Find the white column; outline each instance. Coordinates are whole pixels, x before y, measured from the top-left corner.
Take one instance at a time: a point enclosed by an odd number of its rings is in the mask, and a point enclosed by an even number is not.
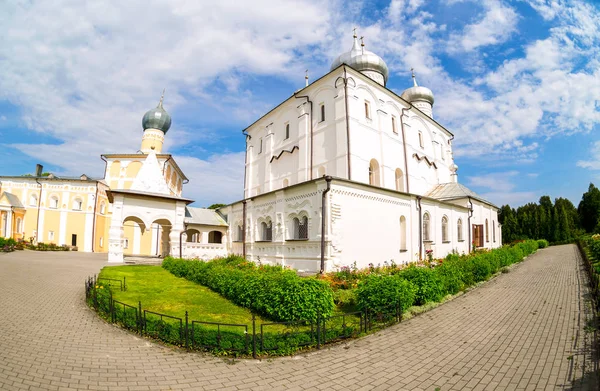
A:
[[[7,238],[11,238],[12,236],[13,214],[12,210],[8,210],[7,213],[7,221],[6,236]]]
[[[134,226],[133,229],[134,233],[133,238],[133,254],[137,255],[141,253],[140,251],[141,245],[141,228],[139,224],[135,222],[133,222]]]
[[[123,245],[124,231],[122,222],[123,218],[122,216],[123,208],[123,195],[118,194],[114,194],[113,207],[113,212],[111,220],[111,224],[109,230],[109,239],[108,262],[113,263],[123,263]]]

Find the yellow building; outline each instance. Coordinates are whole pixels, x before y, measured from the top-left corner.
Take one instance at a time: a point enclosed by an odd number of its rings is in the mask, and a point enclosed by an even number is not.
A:
[[[140,151],[134,154],[107,154],[100,156],[106,163],[103,179],[91,178],[85,175],[78,177],[65,177],[53,175],[42,175],[42,165],[37,165],[35,176],[0,176],[0,236],[20,240],[77,247],[80,252],[109,252],[109,261],[122,262],[125,255],[157,256],[186,254],[206,258],[225,254],[224,242],[227,231],[227,223],[213,210],[186,207],[193,201],[181,197],[183,186],[188,180],[171,155],[162,153],[164,137],[171,125],[171,117],[162,107],[162,97],[158,106],[145,114],[142,121],[144,131]]]

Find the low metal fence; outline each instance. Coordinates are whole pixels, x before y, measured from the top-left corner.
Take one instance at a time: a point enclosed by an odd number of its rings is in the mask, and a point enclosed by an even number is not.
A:
[[[113,299],[113,285],[99,285],[96,275],[85,280],[86,301],[106,320],[143,335],[193,350],[199,350],[253,357],[288,354],[301,349],[312,348],[320,349],[323,345],[348,339],[402,321],[401,307],[393,306],[376,310],[360,311],[324,317],[317,313],[317,319],[310,321],[272,322],[257,322],[254,314],[248,324],[223,323],[188,319],[190,314],[186,311],[184,317],[178,317],[142,308],[141,302],[136,306]]]

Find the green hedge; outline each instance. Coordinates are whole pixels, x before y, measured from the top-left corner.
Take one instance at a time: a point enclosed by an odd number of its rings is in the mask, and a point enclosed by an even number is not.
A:
[[[414,302],[417,290],[417,287],[412,283],[406,280],[399,275],[384,275],[372,274],[360,282],[357,289],[357,303],[360,310],[387,311],[394,306],[399,305],[402,311],[410,307]]]
[[[549,242],[548,241],[544,239],[541,239],[537,241],[538,243],[538,248],[545,248],[549,246]]]
[[[324,318],[332,315],[334,307],[333,292],[327,284],[314,278],[305,278],[299,277],[294,270],[285,270],[279,267],[263,266],[257,266],[237,256],[232,256],[207,262],[195,260],[191,261],[167,257],[163,263],[163,268],[175,275],[206,286],[219,293],[238,305],[245,307],[276,321],[315,321],[319,312]]]
[[[439,274],[432,269],[424,267],[418,267],[412,266],[403,270],[396,275],[412,283],[416,289],[413,305],[422,305],[431,302],[436,302],[441,300],[445,296],[446,292],[444,283]]]

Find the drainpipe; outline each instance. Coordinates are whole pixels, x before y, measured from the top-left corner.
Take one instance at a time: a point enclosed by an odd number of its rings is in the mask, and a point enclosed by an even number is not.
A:
[[[307,103],[311,104],[310,105],[310,113],[309,117],[310,125],[310,166],[309,180],[313,180],[313,120],[312,116],[313,110],[313,103],[309,98],[309,96],[298,96],[294,92],[294,97],[299,99],[302,98],[306,99]]]
[[[243,207],[243,220],[242,229],[243,227],[242,236],[242,241],[243,257],[245,260],[246,256],[246,202],[248,201],[244,200],[242,201]]]
[[[179,240],[179,258],[182,259],[182,237],[185,232],[186,234],[186,232],[188,228],[188,224],[184,224],[184,229],[181,233],[180,231]]]
[[[470,196],[469,198],[468,196],[469,209],[468,222],[469,243],[468,245],[469,253],[472,251],[472,234],[471,219],[473,212],[473,207]]]
[[[406,111],[410,110],[412,106],[408,108],[403,108],[401,111],[401,116],[400,120],[402,137],[403,142],[404,156],[405,173],[406,183],[406,193],[410,193],[409,184],[408,165],[406,141],[405,140],[405,135],[404,120],[403,120],[405,112]]]
[[[417,196],[417,202],[419,213],[419,260],[423,259],[422,258],[422,252],[423,244],[422,235],[423,235],[422,228],[423,230],[422,223],[422,215],[421,210],[422,212],[421,202],[421,198],[423,197]]]
[[[248,140],[252,138],[251,137],[246,131],[247,130],[243,130],[242,132],[246,137],[245,157],[244,176],[244,180],[243,189],[244,193],[243,195],[244,199],[246,196],[247,174],[247,170],[248,158],[247,160],[248,154],[248,144],[247,146]]]
[[[39,186],[39,192],[37,209],[36,226],[36,234],[35,241],[36,239],[36,244],[39,243],[39,234],[40,236],[39,229],[39,217],[40,213],[42,189],[42,185],[39,181],[39,177],[36,177],[36,182]]]
[[[96,232],[96,215],[98,200],[98,181],[96,181],[96,189],[94,201],[93,219],[92,240],[92,252],[94,252]]]
[[[320,272],[324,274],[325,266],[325,239],[326,217],[326,197],[331,188],[331,184],[332,178],[331,176],[326,176],[325,179],[327,187],[322,194],[322,207],[321,230],[321,261]]]

